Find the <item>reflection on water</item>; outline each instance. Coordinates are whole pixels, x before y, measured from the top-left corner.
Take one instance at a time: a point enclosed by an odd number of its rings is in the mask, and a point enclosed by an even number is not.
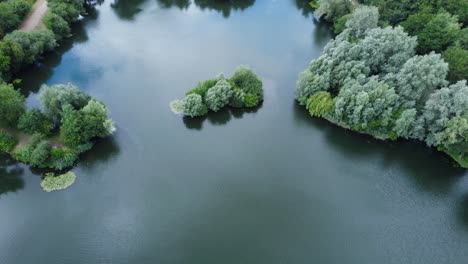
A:
[[[435,150],[431,151],[423,144],[416,142],[401,141],[391,142],[377,140],[367,135],[361,134],[338,127],[323,119],[311,117],[305,108],[294,102],[294,117],[297,121],[318,129],[324,132],[325,137],[329,146],[335,148],[340,153],[348,159],[355,160],[355,162],[365,162],[370,158],[381,157],[383,169],[396,165],[399,169],[404,171],[404,175],[411,177],[410,180],[416,183],[421,189],[438,195],[448,193],[451,189],[452,185],[456,183],[457,179],[465,174],[465,170],[454,166],[453,161],[444,154]]]
[[[19,74],[16,77],[21,80],[21,91],[26,98],[32,93],[37,93],[42,85],[48,81],[54,73],[54,68],[62,63],[63,54],[71,49],[76,45],[88,41],[89,37],[86,31],[86,26],[92,25],[96,20],[98,16],[98,11],[92,7],[88,7],[87,10],[88,16],[72,25],[72,37],[63,39],[57,48],[53,51],[44,55],[44,59],[40,60],[30,67],[26,68]]]
[[[187,9],[190,5],[190,0],[157,0],[158,3],[160,7],[165,8],[169,8],[176,7],[180,9]]]
[[[86,171],[90,171],[96,168],[101,164],[105,164],[116,157],[120,153],[120,148],[117,142],[114,137],[117,135],[112,135],[114,136],[97,140],[97,141],[91,150],[86,152],[81,155],[79,160],[80,168]]]
[[[229,0],[194,0],[195,4],[203,10],[205,9],[214,10],[215,10],[222,13],[224,18],[228,18],[233,10],[238,10],[242,11],[252,6],[255,2],[255,0],[239,0],[235,1]]]
[[[110,5],[119,17],[120,18],[126,20],[134,20],[136,15],[142,11],[141,5],[147,1],[145,0],[114,0],[114,2]]]
[[[260,105],[254,108],[247,108],[243,109],[226,107],[217,112],[210,112],[206,115],[201,117],[197,117],[193,118],[185,116],[183,117],[183,121],[185,125],[188,129],[201,130],[203,127],[203,123],[207,120],[213,125],[224,125],[230,121],[233,117],[237,119],[242,118],[245,113],[255,113],[262,107],[262,103]]]
[[[313,16],[313,13],[315,9],[310,5],[311,0],[295,0],[296,7],[300,10],[301,10],[302,14],[306,17]]]
[[[10,192],[15,192],[24,188],[24,182],[22,178],[23,168],[20,167],[19,163],[14,160],[10,157],[4,154],[0,154],[0,195]]]

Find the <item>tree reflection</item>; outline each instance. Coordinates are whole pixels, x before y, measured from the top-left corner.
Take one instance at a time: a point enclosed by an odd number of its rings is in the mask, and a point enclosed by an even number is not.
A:
[[[302,12],[303,16],[308,17],[311,15],[313,15],[314,10],[315,10],[310,4],[311,1],[309,0],[295,0],[296,7]]]
[[[180,9],[186,9],[191,5],[190,0],[157,0],[158,3],[160,7],[165,8],[169,8],[176,7]]]
[[[239,10],[243,11],[251,6],[255,3],[255,0],[194,0],[194,3],[203,10],[205,9],[214,10],[221,12],[223,15],[223,17],[228,18],[233,10]]]
[[[0,195],[10,192],[15,192],[24,188],[24,182],[21,176],[23,172],[23,168],[20,167],[18,163],[8,156],[1,154],[0,157]]]
[[[134,20],[136,15],[142,11],[143,10],[140,6],[147,1],[145,0],[115,0],[111,5],[111,6],[118,16],[120,18],[126,20]]]
[[[209,112],[206,116],[198,117],[193,118],[185,116],[183,117],[183,121],[187,129],[201,130],[203,127],[203,123],[207,120],[213,125],[224,125],[229,122],[233,118],[238,119],[243,117],[244,113],[255,113],[262,107],[262,103],[260,105],[254,108],[249,108],[245,109],[235,108],[226,107],[217,112]]]

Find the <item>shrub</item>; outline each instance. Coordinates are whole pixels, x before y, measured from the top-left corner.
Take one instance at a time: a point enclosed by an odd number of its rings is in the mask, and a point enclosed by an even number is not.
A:
[[[216,85],[209,89],[206,95],[205,100],[207,105],[209,109],[215,112],[219,111],[220,109],[229,104],[231,98],[233,94],[233,91],[231,85],[224,79],[222,79],[218,81]]]
[[[29,109],[21,116],[18,122],[18,129],[30,134],[37,133],[47,134],[50,132],[51,126],[51,125],[46,116],[36,109]]]
[[[46,173],[44,178],[41,183],[41,187],[42,187],[44,191],[49,192],[58,190],[62,190],[67,188],[73,184],[76,178],[76,175],[72,172],[71,171],[64,174],[57,176],[56,177],[54,173]]]
[[[7,152],[11,152],[17,144],[18,143],[17,139],[8,133],[4,131],[0,130],[0,151]]]
[[[328,114],[332,113],[334,105],[333,99],[330,93],[328,92],[322,91],[313,95],[307,100],[307,104],[306,107],[311,115],[317,117],[321,117]]]

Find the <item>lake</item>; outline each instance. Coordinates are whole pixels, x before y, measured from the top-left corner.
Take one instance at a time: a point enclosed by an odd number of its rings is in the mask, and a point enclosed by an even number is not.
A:
[[[62,43],[59,49],[39,64],[22,73],[24,92],[29,106],[37,106],[37,95],[42,84],[72,83],[105,103],[110,109],[118,130],[112,138],[100,141],[91,152],[84,154],[73,171],[78,175],[75,184],[65,191],[46,193],[40,187],[41,173],[0,155],[0,264],[80,264],[84,263],[135,264],[169,263],[224,264],[372,263],[387,264],[416,263],[421,264],[468,263],[468,175],[466,171],[455,167],[449,158],[420,144],[407,142],[384,143],[350,132],[311,116],[294,102],[295,83],[298,75],[323,49],[332,36],[328,26],[314,21],[305,1],[269,0],[218,1],[212,0],[114,0],[104,2],[72,28],[74,36]],[[265,101],[261,107],[252,111],[230,110],[213,113],[202,119],[185,119],[170,112],[169,102],[182,96],[199,82],[222,73],[229,75],[241,64],[250,65],[264,81]]]

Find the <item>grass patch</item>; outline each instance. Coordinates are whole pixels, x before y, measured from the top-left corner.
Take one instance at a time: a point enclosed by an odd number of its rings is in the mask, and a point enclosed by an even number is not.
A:
[[[71,171],[64,174],[57,176],[56,177],[54,173],[46,173],[44,178],[41,183],[41,187],[42,187],[44,191],[49,192],[58,190],[62,190],[67,188],[73,184],[76,178],[76,175],[72,172]]]

